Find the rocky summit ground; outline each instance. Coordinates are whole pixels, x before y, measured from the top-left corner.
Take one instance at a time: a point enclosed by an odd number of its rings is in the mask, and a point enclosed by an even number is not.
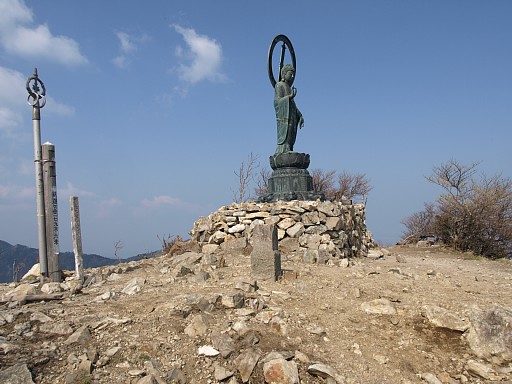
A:
[[[283,278],[279,282],[255,281],[250,278],[250,256],[205,255],[193,252],[144,260],[86,271],[87,281],[81,289],[71,280],[61,286],[48,284],[42,291],[26,284],[0,285],[0,382],[5,383],[271,383],[463,383],[512,382],[512,287],[512,261],[492,261],[433,247],[394,247],[372,257],[344,260],[330,265],[304,264],[297,255],[282,255]]]

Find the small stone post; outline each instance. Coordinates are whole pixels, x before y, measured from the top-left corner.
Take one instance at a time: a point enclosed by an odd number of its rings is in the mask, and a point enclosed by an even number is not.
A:
[[[269,280],[276,281],[282,275],[281,266],[281,256],[278,247],[277,228],[275,224],[261,224],[254,227],[252,238],[251,240],[253,248],[251,256],[251,274],[253,278],[261,280]]]
[[[47,141],[42,146],[43,174],[44,180],[43,184],[44,188],[44,199],[46,230],[46,242],[47,254],[48,276],[52,282],[61,282],[62,279],[61,274],[59,258],[60,255],[59,244],[58,209],[56,179],[55,152],[55,146]]]
[[[80,222],[79,201],[77,196],[71,196],[70,199],[71,226],[73,246],[73,248],[75,259],[75,263],[76,279],[82,283],[83,283],[84,279],[83,256],[82,251],[82,244]]]

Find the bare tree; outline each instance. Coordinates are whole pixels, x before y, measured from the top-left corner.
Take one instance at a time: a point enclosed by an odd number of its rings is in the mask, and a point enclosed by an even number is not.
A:
[[[439,186],[445,191],[436,199],[431,229],[445,243],[456,249],[464,251],[471,251],[477,254],[492,258],[508,257],[512,255],[512,180],[499,174],[489,177],[476,171],[479,163],[465,165],[451,158],[447,163],[434,167],[431,175],[425,179]],[[402,222],[408,227],[414,227],[414,220],[409,217]],[[421,218],[421,213],[418,213],[416,218]]]
[[[165,254],[169,253],[174,246],[178,243],[186,241],[179,235],[171,236],[170,234],[166,236],[165,234],[164,234],[161,239],[158,234],[157,237],[161,243],[162,249],[162,253]]]
[[[13,281],[14,282],[18,282],[19,280],[19,274],[25,267],[25,263],[21,262],[23,263],[16,264],[16,260],[14,260],[13,263],[12,269],[13,277],[12,275]],[[1,255],[1,251],[0,253]]]
[[[407,243],[419,240],[421,236],[433,235],[435,232],[434,224],[436,212],[436,206],[432,203],[425,203],[425,208],[423,211],[417,212],[407,217],[400,222],[406,227],[406,231],[403,233],[402,242]]]
[[[254,191],[256,196],[260,196],[269,193],[269,180],[272,172],[271,171],[267,166],[263,167],[260,166],[256,175],[256,187]]]
[[[328,200],[332,200],[335,196],[334,181],[336,173],[336,170],[325,171],[318,169],[311,170],[311,175],[313,182],[313,191],[323,193]]]
[[[343,196],[351,200],[355,197],[360,197],[362,203],[366,204],[368,195],[373,188],[370,183],[365,174],[352,174],[345,171],[338,175],[338,187],[335,194],[335,199],[340,201]]]
[[[246,201],[249,197],[249,185],[251,181],[254,177],[254,172],[259,166],[257,162],[258,158],[259,157],[251,152],[248,157],[247,160],[242,162],[240,166],[238,171],[234,171],[234,172],[238,179],[237,190],[233,192],[233,198],[236,203],[240,203]]]
[[[118,263],[121,263],[120,255],[118,254],[121,249],[125,247],[124,246],[122,243],[123,242],[119,240],[114,243],[114,248],[115,250],[114,252],[116,259],[117,257]]]

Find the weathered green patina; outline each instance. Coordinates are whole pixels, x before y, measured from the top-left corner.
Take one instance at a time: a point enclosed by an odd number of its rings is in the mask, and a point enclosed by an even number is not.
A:
[[[274,103],[277,125],[277,147],[274,155],[269,158],[270,164],[273,171],[268,181],[268,193],[259,196],[259,202],[271,202],[281,200],[324,200],[324,195],[314,191],[313,181],[307,169],[310,161],[309,154],[294,152],[294,146],[298,128],[304,127],[304,119],[295,102],[297,91],[293,84],[296,72],[296,61],[294,49],[289,39],[284,35],[277,35],[270,44],[268,59],[268,72],[270,81],[275,91],[274,98]],[[274,77],[272,65],[273,51],[278,42],[282,42],[279,69],[279,78],[277,82]],[[285,49],[288,48],[292,64],[284,64]]]
[[[281,70],[281,80],[275,86],[274,106],[276,114],[277,126],[277,146],[275,154],[284,153],[292,151],[296,140],[297,129],[304,126],[304,119],[294,100],[297,92],[296,88],[292,86],[295,75],[295,70],[291,64],[285,64]]]

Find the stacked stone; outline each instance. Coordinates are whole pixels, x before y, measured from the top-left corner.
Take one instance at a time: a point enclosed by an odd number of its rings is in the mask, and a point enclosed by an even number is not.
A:
[[[368,251],[374,244],[372,237],[365,224],[365,204],[343,204],[338,202],[324,201],[302,201],[295,200],[270,203],[245,202],[222,207],[207,217],[202,217],[194,223],[193,229],[189,232],[192,238],[200,244],[222,245],[234,239],[241,238],[251,239],[254,227],[258,224],[277,224],[279,245],[281,250],[294,252],[298,251],[303,257],[313,257],[319,261],[330,257],[339,258],[366,256]]]

